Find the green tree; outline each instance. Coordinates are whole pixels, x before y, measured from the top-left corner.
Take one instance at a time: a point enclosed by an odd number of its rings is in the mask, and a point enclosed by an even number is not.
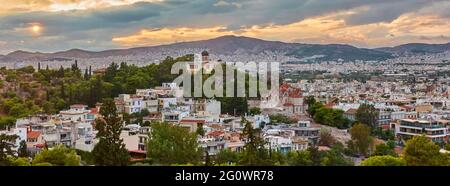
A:
[[[324,166],[348,166],[353,165],[353,162],[352,162],[348,159],[344,157],[343,152],[343,147],[341,143],[340,145],[336,145],[334,146],[328,151],[323,152],[321,158],[321,165]]]
[[[152,131],[150,135],[150,139],[148,141],[148,148],[147,155],[154,163],[166,165],[177,164],[186,164],[188,163],[197,164],[201,161],[202,151],[198,148],[197,135],[194,133],[190,133],[185,129],[181,127],[166,123],[153,123],[152,126]]]
[[[314,97],[315,96],[309,96],[305,98],[304,102],[307,106],[307,112],[311,118],[312,116],[313,118],[314,114],[316,108],[312,106],[315,105],[316,101]]]
[[[297,120],[291,118],[285,115],[281,114],[275,114],[273,115],[269,115],[269,117],[271,121],[271,122],[276,123],[277,123],[294,124],[295,122],[296,124]]]
[[[84,80],[89,80],[90,77],[87,66],[84,73]]]
[[[27,144],[25,140],[22,140],[20,143],[18,151],[18,156],[21,157],[29,157],[29,153],[27,148]]]
[[[8,116],[2,116],[4,117],[0,117],[0,129],[7,129],[5,128],[10,127],[14,126],[15,122],[16,124],[16,119],[14,117]]]
[[[81,164],[84,165],[95,165],[94,157],[93,156],[91,152],[81,150],[77,149],[76,148],[76,152],[81,158]]]
[[[7,158],[15,155],[15,152],[13,148],[15,147],[15,140],[19,137],[16,135],[12,135],[0,134],[0,166],[8,165],[12,162]]]
[[[439,146],[434,143],[425,136],[415,136],[406,142],[405,148],[403,152],[403,156],[408,166],[441,166],[448,165],[448,157],[445,155],[440,153],[439,150],[440,150]]]
[[[54,166],[50,163],[46,162],[42,163],[38,163],[32,165],[34,166]]]
[[[261,109],[257,107],[254,107],[249,109],[249,114],[252,115],[256,115],[261,114]]]
[[[313,146],[306,149],[309,151],[311,162],[312,160],[312,165],[315,166],[320,166],[321,164],[321,154],[318,148],[318,147]]]
[[[321,103],[319,102],[315,102],[315,101],[310,104],[312,105],[308,105],[308,111],[307,109],[308,114],[312,117],[314,117],[316,113],[319,109],[324,107],[325,106]]]
[[[231,149],[225,149],[220,151],[216,154],[215,159],[215,163],[219,165],[228,165],[233,163],[237,163],[239,160],[239,154],[235,152],[230,150]]]
[[[382,156],[373,156],[361,162],[361,166],[406,166],[406,162],[403,158],[390,156],[391,155],[384,155]]]
[[[260,137],[260,133],[259,129],[254,129],[252,123],[248,121],[243,117],[242,116],[241,123],[246,127],[244,127],[242,135],[245,138],[246,142],[241,160],[239,163],[243,165],[252,166],[272,165],[272,161],[269,156],[269,152],[264,148],[265,142],[261,136]]]
[[[445,150],[450,151],[450,143],[447,143],[445,146]]]
[[[30,160],[28,158],[22,157],[18,157],[20,158],[17,158],[12,161],[12,165],[15,166],[31,166]]]
[[[100,111],[101,117],[96,120],[96,128],[98,131],[96,138],[100,140],[99,141],[94,148],[92,152],[96,165],[107,166],[124,166],[129,164],[130,158],[128,151],[125,147],[123,140],[120,136],[122,129],[122,122],[120,118],[117,113],[117,109],[113,100],[111,99],[105,99],[102,104]]]
[[[30,74],[35,72],[35,70],[33,66],[27,66],[22,68],[21,68],[16,71],[27,73]]]
[[[290,165],[297,166],[312,166],[313,164],[312,160],[311,159],[310,151],[306,150],[307,151],[297,151],[295,155],[294,155],[292,159],[293,159],[290,163]]]
[[[322,146],[326,146],[331,147],[336,143],[336,139],[332,136],[331,131],[326,129],[321,129],[319,135],[319,145]]]
[[[34,158],[32,162],[32,165],[39,165],[45,163],[52,164],[50,165],[57,166],[79,166],[80,164],[80,160],[81,158],[76,154],[75,150],[67,148],[61,145],[60,145],[58,146],[57,146],[52,149],[44,150],[37,154]]]
[[[387,144],[382,143],[382,144],[377,145],[375,146],[375,150],[373,154],[371,155],[376,156],[380,156],[389,155],[394,157],[398,156],[397,155],[394,150],[394,147],[396,146],[391,146]]]
[[[355,125],[350,129],[351,141],[353,150],[358,153],[362,155],[367,156],[370,149],[373,143],[373,138],[370,134],[370,127],[364,124],[359,124],[359,123]]]
[[[365,104],[361,104],[356,113],[356,120],[361,123],[369,126],[373,129],[377,128],[377,123],[379,112],[373,105]]]
[[[196,134],[203,137],[205,135],[205,131],[203,127],[203,124],[199,124],[197,127]]]

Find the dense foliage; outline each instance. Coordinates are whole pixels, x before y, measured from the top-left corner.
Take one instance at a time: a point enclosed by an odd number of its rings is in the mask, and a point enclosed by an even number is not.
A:
[[[359,122],[367,125],[373,129],[378,128],[377,123],[379,112],[373,105],[365,104],[361,104],[356,113],[356,120]]]
[[[281,114],[272,114],[274,115],[269,115],[269,116],[271,123],[276,124],[280,123],[287,124],[293,124],[297,123],[297,120],[289,117],[285,115]]]
[[[449,165],[449,157],[446,155],[440,153],[439,150],[440,150],[439,146],[424,136],[416,136],[411,139],[407,141],[405,148],[403,152],[403,158],[405,159],[408,166],[442,166]]]
[[[376,156],[370,157],[367,159],[361,162],[361,166],[406,166],[406,162],[403,158],[395,157],[388,155],[384,155],[382,156]]]
[[[148,143],[148,147],[147,156],[156,164],[166,165],[177,164],[184,164],[188,163],[197,164],[201,161],[202,151],[198,148],[197,135],[194,133],[190,133],[184,128],[166,123],[153,123],[152,126],[152,131]]]
[[[308,109],[307,111],[309,115],[313,118],[314,118],[314,121],[321,124],[339,128],[341,129],[348,128],[350,125],[350,121],[346,118],[343,115],[344,112],[342,110],[330,108],[325,107],[322,103],[318,102],[312,97],[307,97],[304,102],[308,105]]]
[[[80,164],[80,157],[76,154],[75,150],[67,148],[63,146],[57,146],[52,149],[46,150],[44,150],[36,155],[33,160],[32,163],[34,165],[41,165],[45,163],[46,164],[54,166],[79,166]]]

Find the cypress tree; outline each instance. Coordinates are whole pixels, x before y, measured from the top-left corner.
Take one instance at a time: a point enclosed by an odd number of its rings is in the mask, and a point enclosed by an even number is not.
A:
[[[89,79],[88,68],[86,68],[85,71],[84,75],[84,79],[87,80]]]
[[[125,166],[129,164],[130,157],[128,152],[123,141],[120,137],[120,134],[122,130],[122,119],[118,116],[117,109],[113,100],[111,99],[105,99],[102,104],[102,108],[100,109],[100,113],[102,117],[97,119],[95,128],[98,130],[97,137],[99,139],[99,143],[95,146],[92,152],[95,164],[102,166]]]
[[[64,77],[64,69],[62,65],[61,65],[59,70],[58,71],[58,76],[60,77]]]

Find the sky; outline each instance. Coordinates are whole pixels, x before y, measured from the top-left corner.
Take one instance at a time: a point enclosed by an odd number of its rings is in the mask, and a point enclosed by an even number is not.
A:
[[[450,43],[450,0],[13,0],[0,0],[0,54],[5,54],[17,50],[52,52],[76,48],[95,51],[118,48],[126,48],[167,44],[178,42],[208,39],[226,35],[244,36],[276,41],[325,44],[333,43],[348,44],[360,47],[371,48],[398,45],[408,43]]]

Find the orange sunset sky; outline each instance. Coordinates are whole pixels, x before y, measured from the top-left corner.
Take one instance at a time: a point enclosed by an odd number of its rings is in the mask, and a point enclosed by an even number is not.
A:
[[[313,43],[340,43],[370,48],[420,42],[421,43],[450,43],[450,1],[446,0],[292,0],[13,0],[0,0],[0,55],[16,50],[23,50],[47,52],[75,48],[90,50],[100,50],[165,44],[177,42],[207,39],[225,35],[236,35],[288,42]]]

